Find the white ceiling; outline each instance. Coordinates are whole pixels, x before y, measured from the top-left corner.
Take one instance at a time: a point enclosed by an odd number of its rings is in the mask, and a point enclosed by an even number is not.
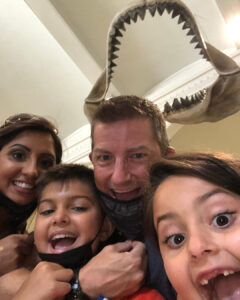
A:
[[[0,121],[4,120],[8,115],[20,112],[30,112],[40,114],[51,118],[59,128],[61,137],[64,138],[88,122],[83,113],[82,104],[89,91],[106,64],[106,46],[108,29],[114,15],[136,1],[130,0],[24,0],[0,0],[0,68],[3,75],[0,82],[0,92],[1,102]],[[179,70],[201,58],[189,43],[190,39],[177,23],[176,19],[171,20],[170,15],[164,13],[162,17],[151,18],[148,13],[144,22],[140,20],[135,24],[126,27],[119,53],[120,57],[115,61],[118,65],[114,74],[114,79],[109,94],[113,95],[130,93],[141,96],[146,94],[155,86]],[[235,44],[226,34],[225,25],[233,12],[240,11],[240,0],[184,0],[185,4],[191,9],[197,21],[204,39],[223,51],[235,48]]]

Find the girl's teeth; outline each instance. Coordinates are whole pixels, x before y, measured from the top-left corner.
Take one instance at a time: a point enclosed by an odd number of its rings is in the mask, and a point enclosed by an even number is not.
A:
[[[223,275],[226,276],[231,275],[229,274],[234,274],[234,272],[232,271],[226,271],[228,270],[224,271]]]
[[[204,279],[199,283],[203,286],[206,285],[208,284],[208,280]]]
[[[224,276],[228,276],[229,275],[234,274],[234,271],[230,270],[225,270],[223,273]],[[199,283],[203,286],[206,285],[208,284],[208,280],[204,279]]]

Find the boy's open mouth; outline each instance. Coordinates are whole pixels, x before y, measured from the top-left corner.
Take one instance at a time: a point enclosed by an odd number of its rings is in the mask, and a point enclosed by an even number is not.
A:
[[[240,299],[240,274],[239,270],[238,272],[231,270],[226,270],[219,273],[212,277],[208,280],[206,279],[202,279],[200,283],[202,292],[208,300],[235,300]]]
[[[59,253],[64,252],[68,250],[72,249],[77,237],[75,235],[71,234],[56,234],[50,239],[50,243],[52,248],[54,251]]]

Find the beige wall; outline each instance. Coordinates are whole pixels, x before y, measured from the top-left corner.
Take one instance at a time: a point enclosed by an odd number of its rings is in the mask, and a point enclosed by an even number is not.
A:
[[[176,151],[196,151],[200,150],[207,151],[222,151],[234,154],[240,156],[240,111],[238,113],[219,122],[211,123],[205,123],[193,125],[185,125],[175,134],[171,140],[171,145],[175,147]]]

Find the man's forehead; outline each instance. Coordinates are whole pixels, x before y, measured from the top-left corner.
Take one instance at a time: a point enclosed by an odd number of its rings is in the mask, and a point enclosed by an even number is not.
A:
[[[134,127],[135,124],[141,125],[145,127],[148,123],[149,125],[148,129],[149,128],[153,133],[152,122],[149,118],[143,117],[133,117],[135,118],[122,119],[110,122],[108,122],[96,121],[96,122],[93,127],[93,137],[97,129],[101,129],[100,130],[104,129],[104,130],[119,129],[127,127]]]

